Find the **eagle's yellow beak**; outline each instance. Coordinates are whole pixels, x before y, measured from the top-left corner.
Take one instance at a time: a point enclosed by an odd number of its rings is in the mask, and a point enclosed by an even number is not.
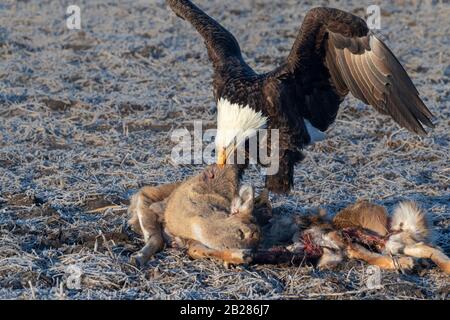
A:
[[[218,167],[222,168],[224,167],[226,163],[227,155],[226,148],[221,148],[218,153],[217,159],[217,163]]]

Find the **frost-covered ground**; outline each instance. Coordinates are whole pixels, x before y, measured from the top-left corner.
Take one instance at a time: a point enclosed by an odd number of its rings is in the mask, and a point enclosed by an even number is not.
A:
[[[141,271],[128,264],[129,255],[143,244],[126,226],[126,212],[116,208],[97,213],[90,210],[112,204],[126,206],[128,197],[142,184],[156,184],[179,180],[200,170],[203,166],[176,166],[171,160],[171,130],[191,125],[192,120],[204,119],[206,126],[214,126],[215,112],[211,87],[211,70],[202,41],[190,26],[170,12],[162,0],[136,1],[76,1],[81,7],[82,31],[67,30],[64,14],[69,1],[5,1],[0,4],[0,298],[78,299],[95,298],[186,298],[190,299],[205,298],[374,298],[387,299],[424,298],[449,299],[449,278],[431,265],[411,274],[382,272],[382,289],[371,290],[366,287],[365,264],[354,261],[346,263],[337,271],[319,271],[311,267],[255,266],[229,271],[212,261],[191,261],[180,250],[170,250],[160,254]],[[428,137],[420,138],[399,129],[395,123],[351,98],[346,99],[335,124],[329,131],[327,140],[307,149],[306,158],[295,170],[295,191],[288,196],[271,197],[279,214],[304,214],[308,209],[321,206],[333,213],[362,196],[391,208],[401,199],[415,199],[430,214],[439,245],[450,255],[449,129],[450,83],[450,5],[448,1],[374,1],[382,7],[382,16],[380,33],[405,66],[436,119],[437,127]],[[216,0],[197,0],[198,4],[235,34],[250,65],[259,71],[268,71],[287,56],[306,11],[314,5],[327,5],[328,1]],[[373,1],[332,1],[333,6],[362,15]],[[67,289],[68,266],[81,268],[81,289]],[[262,180],[253,169],[245,178],[261,188]]]

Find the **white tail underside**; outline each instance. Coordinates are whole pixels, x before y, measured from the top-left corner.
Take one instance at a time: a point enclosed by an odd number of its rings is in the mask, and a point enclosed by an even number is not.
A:
[[[314,143],[325,139],[326,138],[326,134],[313,126],[307,119],[304,119],[305,125],[308,133],[310,137],[310,143],[308,144],[314,144]]]

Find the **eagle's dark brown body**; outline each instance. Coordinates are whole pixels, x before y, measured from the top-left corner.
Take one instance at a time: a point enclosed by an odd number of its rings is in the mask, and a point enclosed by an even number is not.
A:
[[[314,8],[307,13],[291,51],[284,63],[273,71],[265,74],[258,74],[249,67],[242,58],[239,45],[232,34],[188,0],[167,0],[168,4],[177,15],[189,21],[203,37],[214,69],[213,83],[215,99],[225,98],[232,103],[250,107],[268,117],[268,128],[280,129],[280,169],[276,175],[267,176],[266,184],[270,191],[285,192],[289,191],[293,181],[293,167],[301,158],[301,149],[310,142],[311,138],[306,126],[305,119],[318,130],[325,131],[335,120],[339,106],[349,92],[367,104],[371,105],[381,113],[390,115],[398,124],[417,134],[425,134],[422,124],[432,127],[431,114],[420,98],[416,89],[401,65],[389,49],[370,32],[364,20],[354,15],[337,9],[327,8]]]

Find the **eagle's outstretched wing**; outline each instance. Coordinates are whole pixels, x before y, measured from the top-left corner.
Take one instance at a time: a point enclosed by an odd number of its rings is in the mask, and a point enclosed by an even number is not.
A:
[[[249,68],[243,60],[238,42],[233,35],[216,21],[195,5],[190,0],[166,0],[171,9],[180,17],[190,22],[202,37],[207,48],[208,54],[213,64],[214,70],[217,73],[226,72],[227,68],[231,66],[234,68],[242,67],[246,69]]]
[[[334,103],[321,102],[319,97],[327,97],[327,91],[331,90],[342,98],[350,91],[355,97],[372,106],[381,113],[389,115],[401,126],[417,134],[427,134],[422,125],[434,127],[431,121],[432,115],[420,98],[417,90],[399,61],[384,43],[369,31],[364,20],[352,14],[336,9],[318,7],[310,10],[307,14],[286,63],[282,68],[282,73],[287,80],[297,82],[304,98],[305,117],[310,119],[315,127],[325,129],[334,119],[337,110]],[[310,78],[315,81],[313,90],[308,91],[301,87],[307,86]]]

